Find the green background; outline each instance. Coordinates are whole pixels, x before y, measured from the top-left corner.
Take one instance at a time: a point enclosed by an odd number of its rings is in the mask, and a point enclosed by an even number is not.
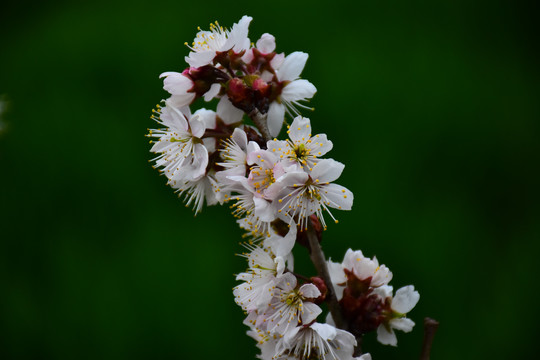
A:
[[[334,260],[341,260],[346,248],[362,249],[367,256],[375,255],[394,272],[393,287],[414,284],[421,294],[420,302],[409,315],[418,325],[411,334],[398,333],[398,349],[376,344],[374,333],[366,337],[365,348],[376,359],[417,359],[421,348],[423,316],[432,316],[441,322],[432,353],[432,359],[522,359],[536,356],[537,263],[540,230],[538,202],[539,123],[537,39],[533,35],[537,11],[531,3],[488,1],[362,1],[355,5],[351,2],[100,1],[16,2],[2,5],[0,13],[0,92],[10,107],[0,119],[0,244],[0,359],[253,359],[257,351],[242,322],[243,314],[233,301],[234,274],[244,270],[246,262],[233,254],[240,252],[241,233],[226,207],[207,208],[195,218],[151,166],[146,128],[156,126],[149,118],[153,106],[166,95],[157,76],[163,71],[182,71],[188,50],[182,43],[193,40],[198,25],[204,28],[214,19],[229,27],[245,13],[254,17],[250,30],[252,42],[265,32],[275,35],[279,52],[305,51],[311,54],[303,75],[319,88],[310,114],[315,132],[326,133],[335,145],[329,156],[347,165],[339,183],[354,191],[355,200],[352,212],[333,212],[341,220],[324,234],[323,248]],[[300,272],[313,276],[304,249],[296,249]]]

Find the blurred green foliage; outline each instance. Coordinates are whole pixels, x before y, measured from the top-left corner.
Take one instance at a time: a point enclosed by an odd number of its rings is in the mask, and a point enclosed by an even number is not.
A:
[[[539,121],[537,40],[533,34],[537,11],[532,3],[488,1],[372,1],[348,2],[280,1],[95,1],[87,2],[54,2],[20,1],[3,4],[0,14],[0,90],[10,106],[0,119],[0,202],[1,206],[0,279],[3,288],[0,303],[0,359],[253,359],[257,351],[242,322],[243,314],[233,301],[234,274],[244,270],[245,262],[236,256],[242,235],[226,207],[207,208],[196,219],[146,161],[151,159],[145,129],[155,126],[149,118],[151,107],[166,95],[157,76],[164,71],[182,71],[188,50],[182,43],[192,40],[198,27],[215,20],[228,27],[246,13],[254,17],[250,30],[252,42],[265,32],[274,34],[280,52],[304,51],[311,54],[303,75],[318,87],[310,117],[316,132],[326,133],[335,144],[330,156],[347,165],[339,183],[354,191],[355,203],[352,212],[335,213],[341,222],[324,233],[324,250],[337,261],[349,246],[376,256],[394,272],[393,286],[416,285],[422,300],[409,316],[418,324],[412,334],[398,334],[398,349],[377,345],[374,334],[366,337],[364,348],[376,359],[418,359],[422,337],[422,317],[431,316],[442,322],[432,351],[432,359],[533,358],[537,331],[531,316],[537,298],[535,286],[539,234],[538,187]],[[296,248],[299,271],[313,276],[305,250]]]

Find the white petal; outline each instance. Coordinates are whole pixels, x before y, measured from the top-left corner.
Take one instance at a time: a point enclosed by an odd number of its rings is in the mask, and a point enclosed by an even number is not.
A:
[[[415,324],[411,319],[405,318],[399,318],[397,319],[393,319],[390,321],[390,325],[393,329],[400,330],[404,332],[411,332]]]
[[[361,250],[353,251],[353,250],[349,248],[346,252],[344,259],[342,264],[345,269],[352,270],[356,261],[356,259],[360,258],[360,259],[364,258],[364,257]]]
[[[327,324],[315,323],[311,325],[311,328],[317,332],[324,340],[332,340],[336,337],[337,333],[336,328]]]
[[[309,302],[303,302],[303,313],[301,314],[301,318],[304,325],[310,323],[315,320],[322,311],[322,309],[317,305],[313,303]]]
[[[345,165],[339,162],[332,159],[323,159],[318,162],[313,168],[310,175],[314,180],[318,179],[320,183],[332,182],[339,178],[341,174],[344,169]]]
[[[358,357],[353,359],[354,360],[372,360],[372,358],[370,354],[371,353],[367,353],[365,354],[364,354]]]
[[[382,323],[378,328],[377,331],[377,340],[382,344],[386,345],[397,346],[397,339],[395,333],[391,330],[390,329],[390,333]]]
[[[216,150],[216,144],[217,140],[215,138],[209,137],[207,138],[202,139],[204,145],[207,149],[208,153],[211,154],[215,152]]]
[[[205,126],[206,129],[215,129],[216,127],[216,114],[214,111],[201,108],[203,109],[199,109],[192,115],[197,115],[199,116],[199,120],[203,122]]]
[[[216,111],[218,116],[222,119],[224,123],[228,125],[240,122],[242,119],[244,112],[234,106],[225,95],[218,103]]]
[[[217,83],[213,83],[210,88],[203,96],[205,101],[209,101],[216,97],[219,93],[221,89],[221,84]]]
[[[266,222],[270,222],[276,219],[275,210],[271,203],[265,200],[260,198],[254,197],[253,200],[255,205],[255,209],[254,211],[256,216],[258,216],[261,220]]]
[[[170,95],[172,96],[167,99],[167,104],[175,107],[180,108],[185,106],[190,105],[195,98],[195,93],[183,93],[185,94],[175,95]]]
[[[318,298],[321,294],[320,290],[314,285],[310,283],[301,286],[299,290],[299,293],[306,298],[310,298],[314,299]]]
[[[288,81],[296,80],[300,75],[303,69],[308,58],[308,54],[301,52],[293,52],[286,57],[282,65],[278,70],[278,79],[281,81],[287,80]]]
[[[231,137],[236,143],[240,148],[244,150],[247,149],[247,142],[248,144],[247,137],[245,131],[239,128],[235,128]]]
[[[189,56],[185,57],[185,61],[192,67],[193,67],[197,68],[202,66],[207,65],[213,60],[216,55],[216,51],[204,51],[202,52],[191,52],[190,51]]]
[[[205,174],[208,163],[208,151],[206,147],[202,144],[195,144],[193,152],[194,154],[194,158],[193,162],[194,166],[194,170],[192,175],[194,180],[197,180]]]
[[[382,299],[385,299],[389,297],[392,297],[393,289],[393,287],[388,285],[384,285],[373,289],[373,294],[375,294],[381,296]]]
[[[324,187],[325,197],[330,203],[328,206],[342,210],[351,210],[354,198],[353,193],[344,187],[336,184],[330,184]]]
[[[277,136],[279,133],[283,124],[284,119],[285,115],[285,105],[274,101],[270,105],[269,110],[267,114],[267,125],[271,136]]]
[[[285,58],[285,57],[284,53],[278,53],[280,54],[276,54],[272,60],[271,59],[270,66],[274,69],[279,69],[283,63]]]
[[[259,51],[264,54],[266,54],[270,53],[274,51],[276,46],[275,42],[275,38],[272,34],[264,33],[258,41],[257,40],[256,46]]]
[[[392,309],[399,313],[404,314],[408,313],[415,306],[419,300],[420,296],[418,292],[414,290],[414,286],[410,285],[401,288],[397,290],[395,295],[392,301],[392,306],[391,304]]]
[[[283,100],[290,101],[297,101],[307,99],[309,99],[313,97],[317,90],[315,86],[307,80],[303,79],[298,79],[300,80],[295,80],[288,84],[284,87],[281,96]]]
[[[319,134],[314,137],[310,140],[312,141],[310,145],[312,155],[314,155],[318,157],[320,157],[324,155],[330,151],[333,147],[333,143],[329,140],[327,138],[326,134]]]
[[[285,237],[281,237],[281,236],[277,234],[273,234],[271,237],[267,238],[264,242],[265,247],[269,247],[276,256],[286,257],[290,254],[294,246],[296,240],[297,228],[292,225]]]
[[[183,95],[193,88],[193,81],[189,78],[180,73],[176,72],[165,72],[160,75],[160,79],[161,78],[165,77],[164,84],[163,88],[167,91],[172,95]]]
[[[194,114],[192,118],[190,120],[189,118],[189,123],[191,132],[194,137],[201,138],[204,134],[206,128],[205,123],[201,120],[199,115]]]
[[[228,37],[233,41],[230,45],[234,46],[233,49],[237,53],[248,48],[250,43],[248,37],[248,30],[251,20],[252,22],[252,17],[248,16],[243,16],[237,24],[234,24]],[[230,49],[229,45],[228,43],[226,50]]]
[[[297,116],[293,121],[289,129],[289,135],[290,139],[294,142],[298,142],[305,143],[311,138],[311,129],[310,122],[309,118],[305,118],[301,116]]]

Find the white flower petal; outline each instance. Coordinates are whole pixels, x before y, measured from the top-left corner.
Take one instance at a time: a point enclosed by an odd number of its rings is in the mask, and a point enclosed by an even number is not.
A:
[[[411,319],[405,318],[399,318],[397,319],[392,319],[390,322],[390,326],[394,329],[402,331],[407,333],[408,332],[412,331],[413,328],[415,324]]]
[[[203,122],[205,127],[205,129],[215,129],[216,127],[216,114],[214,111],[201,108],[196,111],[193,115],[198,115],[199,120]]]
[[[314,299],[318,298],[321,294],[320,290],[314,285],[310,283],[306,284],[305,284],[300,287],[299,292],[302,296],[306,298],[310,298]]]
[[[299,79],[293,81],[285,86],[281,94],[282,99],[290,102],[293,101],[297,101],[312,98],[317,91],[316,87],[308,81],[304,79]]]
[[[204,134],[206,127],[205,123],[202,120],[198,114],[194,114],[194,116],[189,119],[189,123],[191,132],[193,136],[197,138],[201,138]]]
[[[160,79],[161,78],[165,77],[164,84],[163,88],[167,91],[172,95],[183,95],[193,88],[194,85],[192,80],[180,73],[176,72],[165,72],[160,75]]]
[[[344,169],[345,165],[339,162],[332,159],[323,159],[318,162],[313,168],[310,175],[314,180],[318,179],[320,183],[332,182],[339,178]]]
[[[317,332],[324,340],[332,340],[336,337],[337,333],[336,328],[327,324],[315,323],[311,325],[311,328]]]
[[[367,353],[365,354],[364,354],[360,356],[353,359],[354,360],[372,360],[372,358],[370,354],[371,353]]]
[[[388,331],[385,326],[382,324],[378,326],[377,333],[377,339],[381,344],[386,345],[397,346],[397,339],[395,334],[392,330]]]
[[[308,324],[315,320],[322,311],[322,309],[317,305],[311,302],[303,302],[303,313],[301,314],[301,318],[303,325]]]
[[[309,118],[305,118],[301,116],[297,116],[293,121],[289,129],[289,135],[290,139],[294,142],[298,142],[305,143],[311,138],[311,131],[310,120]]]
[[[267,125],[271,136],[277,136],[279,133],[283,124],[284,119],[285,115],[285,105],[277,102],[272,102],[269,107],[267,115]]]
[[[392,301],[392,306],[391,304],[392,309],[399,313],[404,314],[408,313],[414,306],[418,303],[420,296],[418,292],[414,290],[414,286],[410,285],[401,288],[397,290],[395,295]]]
[[[207,65],[213,60],[216,55],[215,51],[204,51],[202,52],[191,52],[188,54],[190,55],[185,57],[185,61],[192,67],[197,68],[202,66]]]
[[[273,35],[266,33],[264,33],[258,41],[257,40],[256,46],[259,51],[264,54],[268,54],[274,51],[276,47],[275,41],[275,37]]]
[[[209,90],[203,95],[205,101],[209,101],[216,97],[219,93],[221,89],[221,84],[217,83],[215,83],[211,85]]]
[[[279,68],[277,72],[279,81],[289,81],[296,80],[300,75],[304,67],[309,55],[307,53],[299,52],[293,52],[286,57],[283,63]]]
[[[231,137],[241,149],[246,150],[248,142],[246,132],[240,128],[235,128]]]
[[[222,119],[224,123],[228,125],[240,122],[242,119],[244,112],[234,106],[225,95],[218,103],[216,111],[218,116]]]
[[[353,193],[344,187],[336,184],[330,184],[324,187],[326,199],[330,202],[329,206],[333,208],[337,208],[341,210],[351,210],[354,198]]]
[[[263,199],[254,196],[253,201],[255,205],[255,215],[259,217],[262,221],[266,222],[270,222],[276,219],[275,210],[271,203]]]

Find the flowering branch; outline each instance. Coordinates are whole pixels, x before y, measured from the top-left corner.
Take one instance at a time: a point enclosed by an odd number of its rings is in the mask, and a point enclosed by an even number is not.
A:
[[[429,360],[430,358],[431,349],[434,337],[439,325],[439,322],[431,318],[426,317],[424,320],[424,336],[422,348],[422,352],[419,360]]]
[[[343,319],[340,306],[338,302],[328,269],[326,259],[321,247],[313,225],[311,221],[308,221],[307,236],[309,242],[310,256],[319,276],[323,279],[328,290],[326,295],[326,299],[330,313],[331,313],[337,327],[344,330],[347,330],[347,324]]]
[[[320,244],[321,232],[326,229],[328,217],[338,223],[331,210],[351,210],[354,196],[349,189],[335,183],[346,166],[325,156],[334,146],[325,134],[312,134],[311,120],[301,116],[300,109],[312,109],[303,104],[314,96],[317,90],[314,85],[300,76],[308,58],[306,53],[294,52],[286,56],[276,52],[275,37],[264,33],[254,45],[248,37],[248,28],[252,18],[245,16],[229,30],[214,22],[208,31],[199,30],[185,59],[189,66],[181,72],[166,72],[162,74],[164,88],[171,96],[156,106],[151,118],[159,124],[159,128],[149,130],[156,168],[166,177],[167,183],[198,213],[206,205],[231,203],[232,212],[240,227],[247,232],[246,252],[240,255],[248,259],[248,269],[235,277],[241,283],[233,289],[235,301],[247,314],[244,323],[250,327],[248,334],[256,340],[263,360],[371,360],[370,354],[360,355],[362,338],[365,333],[376,331],[378,340],[384,344],[396,346],[397,340],[394,330],[411,331],[415,323],[405,316],[419,301],[419,293],[410,285],[395,291],[389,284],[393,274],[375,258],[365,257],[360,250],[348,250],[341,264],[326,259]],[[294,272],[293,247],[297,244],[308,247],[318,276],[309,278]],[[206,101],[219,98],[216,110],[199,109],[192,113],[191,108],[195,100],[202,97]],[[287,139],[277,140],[287,115],[295,118],[287,129]],[[323,311],[319,306],[324,300],[328,305],[329,313],[324,322],[319,317]],[[425,350],[428,355],[432,337],[426,335]],[[250,117],[255,127],[243,122],[245,115]]]

